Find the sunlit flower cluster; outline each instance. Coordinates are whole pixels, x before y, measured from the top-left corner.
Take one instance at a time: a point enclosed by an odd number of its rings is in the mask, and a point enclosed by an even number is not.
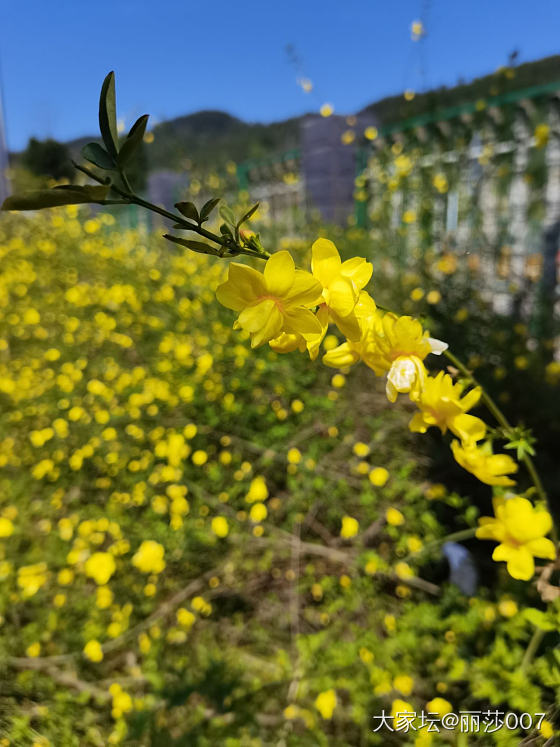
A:
[[[238,262],[230,265],[227,281],[217,289],[218,301],[240,313],[234,326],[250,332],[253,347],[267,343],[277,352],[307,351],[313,360],[332,323],[347,340],[336,347],[329,346],[322,360],[328,366],[345,369],[361,360],[379,376],[386,376],[386,394],[390,402],[395,402],[400,394],[406,394],[418,409],[409,424],[410,431],[424,433],[433,426],[456,437],[451,444],[451,451],[457,463],[481,481],[492,486],[510,486],[516,484],[511,476],[519,467],[510,455],[493,453],[492,440],[485,440],[488,428],[482,419],[469,413],[481,398],[481,387],[470,388],[442,370],[432,377],[424,364],[430,353],[439,355],[447,349],[446,343],[433,339],[416,318],[380,310],[366,289],[373,272],[373,266],[360,256],[342,261],[334,242],[321,238],[315,241],[311,249],[311,272],[297,270],[287,250],[276,252],[266,263],[263,274]],[[345,540],[354,537],[359,531],[358,521],[350,516],[343,516],[340,534]],[[409,158],[400,154],[396,160],[398,170],[406,174],[411,167]],[[389,509],[387,521],[395,526],[400,523],[398,509]],[[449,261],[440,260],[441,272],[453,271]],[[443,176],[437,174],[438,188],[444,191]]]

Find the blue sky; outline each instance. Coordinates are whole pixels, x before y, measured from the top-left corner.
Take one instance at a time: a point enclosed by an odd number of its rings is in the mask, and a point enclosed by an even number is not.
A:
[[[468,79],[496,70],[515,47],[520,50],[520,62],[560,52],[560,0],[392,0],[283,0],[279,2],[260,0],[193,2],[186,0],[112,0],[20,0],[4,10],[0,30],[0,56],[8,144],[12,150],[22,149],[30,136],[66,139],[96,132],[97,100],[101,82],[108,69],[116,70],[119,114],[128,122],[145,111],[160,120],[207,108],[222,109],[249,121],[273,121],[316,109],[324,101],[331,101],[339,113],[352,113],[373,100],[411,88],[421,90],[422,86],[453,85],[461,77]],[[315,91],[306,95],[296,83],[297,71],[286,53],[286,44],[292,44],[300,61],[299,73],[312,79]],[[425,7],[427,35],[421,47],[410,40],[410,23],[421,15]],[[420,50],[424,55],[425,79],[420,74]]]

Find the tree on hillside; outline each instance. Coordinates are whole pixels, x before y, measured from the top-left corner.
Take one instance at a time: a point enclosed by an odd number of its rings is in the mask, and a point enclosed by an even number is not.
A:
[[[70,156],[67,146],[53,139],[48,139],[41,142],[35,138],[31,138],[26,148],[21,155],[21,165],[33,174],[40,176],[50,177],[57,180],[66,178],[71,180],[74,175],[74,170],[71,163]]]

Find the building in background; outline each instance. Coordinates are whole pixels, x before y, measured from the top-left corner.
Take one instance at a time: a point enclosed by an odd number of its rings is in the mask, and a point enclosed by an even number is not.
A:
[[[354,200],[355,180],[358,170],[356,159],[356,144],[362,141],[365,128],[376,126],[377,122],[373,114],[361,113],[353,117],[309,115],[302,120],[301,129],[301,173],[304,181],[308,207],[318,209],[323,220],[330,223],[346,224],[349,216],[354,212]]]

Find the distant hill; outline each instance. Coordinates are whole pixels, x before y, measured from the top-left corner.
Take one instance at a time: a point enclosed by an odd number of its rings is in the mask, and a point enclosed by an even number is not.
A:
[[[303,116],[269,124],[248,123],[221,111],[202,111],[157,124],[153,129],[154,141],[146,150],[147,166],[150,171],[162,169],[184,170],[187,159],[192,167],[203,170],[223,166],[229,159],[237,162],[260,157],[298,147],[300,126]],[[367,106],[360,113],[374,114],[381,126],[436,110],[549,82],[560,79],[560,54],[502,70],[453,87],[441,87],[416,96],[412,101],[406,101],[402,93],[382,99]],[[67,144],[74,157],[78,156],[81,146],[94,138],[83,137]]]
[[[492,74],[477,78],[468,83],[461,83],[449,88],[445,86],[420,94],[416,94],[412,101],[406,101],[402,93],[398,95],[384,98],[365,107],[362,111],[375,115],[382,124],[390,124],[433,111],[498,95],[560,80],[560,54],[510,68],[503,68]]]
[[[201,167],[210,167],[230,160],[237,161],[263,157],[270,153],[298,147],[300,118],[294,118],[271,124],[259,124],[247,123],[221,111],[203,111],[156,125],[153,130],[155,138],[149,149],[149,160],[150,168],[177,168],[180,163],[186,159]]]

